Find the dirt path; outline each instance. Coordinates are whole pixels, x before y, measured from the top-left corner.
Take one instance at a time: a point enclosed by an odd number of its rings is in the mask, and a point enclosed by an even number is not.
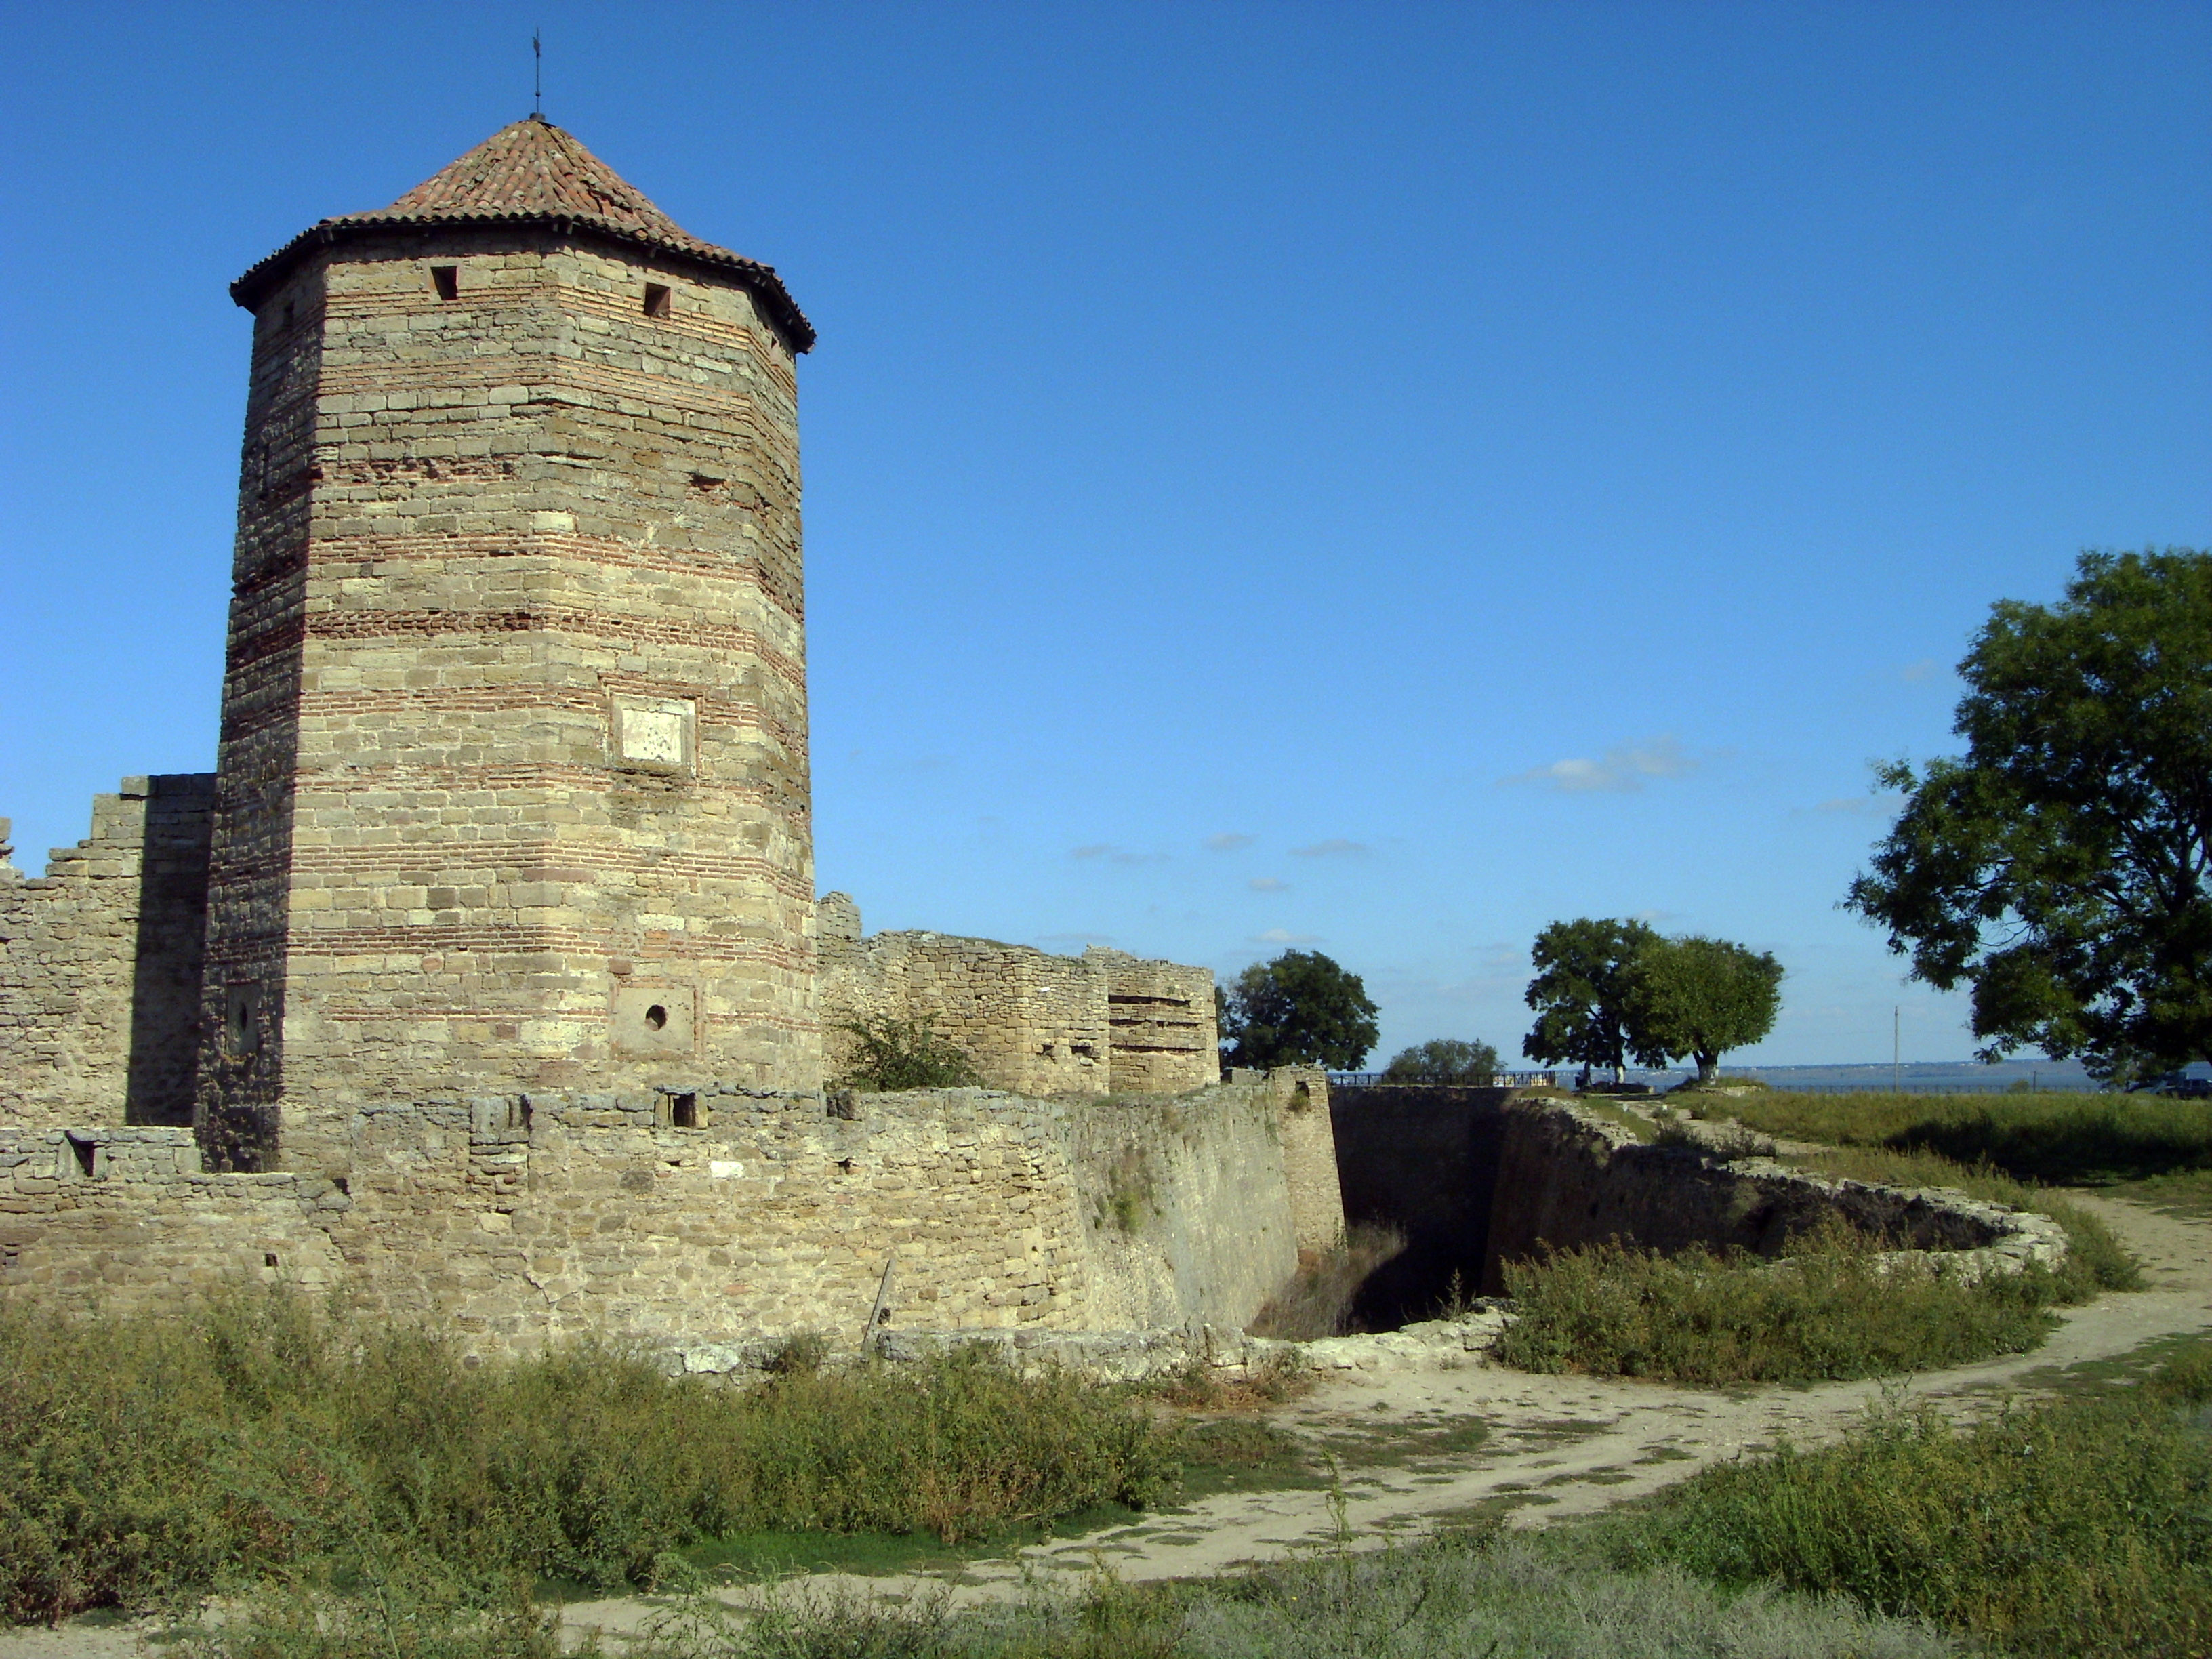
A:
[[[1668,1484],[1698,1467],[1789,1437],[1802,1444],[1837,1436],[1888,1389],[1968,1413],[1995,1394],[2035,1385],[2056,1370],[2121,1356],[2158,1339],[2212,1328],[2212,1223],[2165,1215],[2126,1201],[2083,1194],[2075,1200],[2106,1220],[2147,1266],[2148,1287],[2061,1312],[2062,1325],[2036,1352],[1911,1379],[1719,1393],[1644,1382],[1537,1376],[1490,1364],[1366,1373],[1325,1383],[1275,1419],[1326,1449],[1340,1468],[1344,1525],[1364,1539],[1414,1534],[1482,1510],[1509,1510],[1515,1525],[1583,1514]],[[1296,1489],[1221,1494],[1101,1534],[1038,1546],[1006,1559],[971,1563],[950,1585],[962,1603],[1017,1594],[1025,1577],[1087,1575],[1102,1560],[1127,1581],[1199,1575],[1284,1555],[1333,1538],[1339,1522],[1328,1490]],[[148,1651],[143,1625],[82,1621],[55,1631],[0,1631],[0,1659],[131,1659]],[[664,1605],[646,1597],[572,1604],[565,1620],[577,1637],[593,1628],[616,1638],[646,1625]],[[808,1581],[822,1589],[895,1596],[920,1594],[947,1583],[944,1577],[858,1577],[823,1574]]]

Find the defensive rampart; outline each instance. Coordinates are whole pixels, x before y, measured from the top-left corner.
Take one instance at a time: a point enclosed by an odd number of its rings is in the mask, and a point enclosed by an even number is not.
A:
[[[206,1174],[188,1128],[93,1125],[0,1132],[0,1289],[129,1309],[158,1307],[241,1276],[339,1291],[356,1305],[454,1330],[471,1353],[518,1352],[582,1333],[641,1344],[694,1369],[729,1370],[794,1332],[822,1330],[843,1346],[859,1340],[887,1261],[894,1261],[891,1328],[1079,1331],[1205,1322],[1240,1328],[1295,1268],[1298,1237],[1340,1228],[1340,1218],[1300,1213],[1285,1170],[1282,1122],[1295,1090],[1265,1077],[1165,1099],[1042,1100],[979,1089],[854,1097],[711,1086],[683,1092],[518,1095],[353,1109],[345,1173]]]

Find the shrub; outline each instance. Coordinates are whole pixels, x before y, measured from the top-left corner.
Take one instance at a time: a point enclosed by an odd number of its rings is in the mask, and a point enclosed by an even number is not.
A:
[[[605,1585],[645,1579],[663,1552],[743,1530],[934,1531],[948,1541],[976,1536],[1013,1517],[1054,1516],[1109,1500],[1143,1506],[1173,1482],[1173,1442],[1123,1395],[1060,1375],[1024,1380],[976,1350],[915,1365],[787,1370],[748,1390],[664,1378],[643,1359],[588,1344],[525,1361],[464,1367],[445,1342],[416,1333],[319,1319],[295,1295],[254,1293],[182,1317],[64,1319],[25,1306],[0,1312],[0,1599],[17,1620],[252,1580],[280,1569],[362,1571],[365,1562],[432,1564],[487,1595],[518,1572]]]
[[[1392,1084],[1488,1086],[1503,1068],[1497,1048],[1485,1042],[1453,1039],[1436,1039],[1403,1049],[1390,1060],[1382,1073],[1382,1082]]]
[[[1504,1266],[1506,1282],[1519,1316],[1498,1340],[1498,1356],[1524,1370],[1646,1376],[1705,1385],[1840,1380],[1957,1365],[2037,1346],[2053,1322],[2045,1310],[2059,1293],[2053,1276],[2038,1268],[1967,1286],[1905,1262],[1884,1262],[1878,1243],[1851,1236],[1838,1223],[1802,1241],[1780,1262],[1694,1247],[1670,1257],[1610,1242]]]
[[[1707,1468],[1616,1529],[1618,1559],[1639,1564],[1667,1559],[1727,1584],[1781,1583],[1816,1594],[1847,1593],[1869,1607],[1927,1617],[2025,1654],[2195,1656],[2212,1643],[2212,1447],[2175,1409],[2204,1376],[2201,1368],[2114,1394],[2034,1405],[2012,1404],[1972,1426],[1955,1427],[1928,1407],[1882,1409],[1839,1444]]]
[[[902,1020],[887,1017],[855,1018],[839,1022],[836,1027],[853,1038],[853,1048],[845,1073],[837,1079],[837,1086],[873,1092],[982,1086],[983,1079],[973,1059],[951,1040],[936,1032],[925,1019]]]

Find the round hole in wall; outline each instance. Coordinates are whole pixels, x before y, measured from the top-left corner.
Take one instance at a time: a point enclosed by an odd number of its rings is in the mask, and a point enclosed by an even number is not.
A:
[[[660,1005],[653,1005],[647,1009],[644,1017],[644,1024],[649,1030],[657,1032],[664,1029],[667,1024],[668,1017],[666,1008]]]

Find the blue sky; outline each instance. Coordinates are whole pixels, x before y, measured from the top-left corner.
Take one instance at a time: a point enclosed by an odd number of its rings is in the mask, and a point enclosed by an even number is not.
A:
[[[26,868],[86,830],[88,797],[127,774],[211,766],[248,330],[224,284],[318,216],[381,205],[529,107],[529,30],[544,27],[548,112],[694,233],[777,265],[823,337],[801,368],[818,874],[879,927],[925,927],[1075,950],[1089,939],[1231,970],[1297,943],[1361,973],[1383,1008],[1383,1053],[1437,1035],[1518,1045],[1529,939],[1555,917],[1631,914],[1772,949],[1790,969],[1769,1063],[1883,1059],[1899,1001],[1908,1059],[1966,1056],[1963,1006],[1902,982],[1878,935],[1835,907],[1885,822],[1867,763],[1946,751],[1957,659],[1993,599],[2056,598],[2080,549],[2212,544],[2212,13],[2203,5],[1322,5],[44,7],[9,3],[0,117],[14,229],[0,244],[0,799]]]

